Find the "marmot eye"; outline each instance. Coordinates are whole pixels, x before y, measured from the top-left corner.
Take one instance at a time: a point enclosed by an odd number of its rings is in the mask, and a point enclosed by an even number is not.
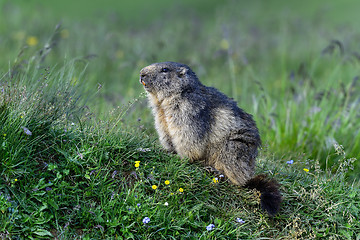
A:
[[[163,68],[162,67],[161,72],[164,72],[165,73],[170,71],[169,68]]]

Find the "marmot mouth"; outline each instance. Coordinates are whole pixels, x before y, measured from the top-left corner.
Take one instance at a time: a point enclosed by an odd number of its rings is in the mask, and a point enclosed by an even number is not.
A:
[[[144,86],[146,86],[146,84],[140,77],[140,83]]]

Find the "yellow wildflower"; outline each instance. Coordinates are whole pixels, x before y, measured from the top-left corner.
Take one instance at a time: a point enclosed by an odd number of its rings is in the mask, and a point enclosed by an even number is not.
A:
[[[19,180],[17,179],[14,180],[15,182]]]
[[[157,188],[157,186],[156,185],[152,185],[152,189],[156,190]]]
[[[220,182],[219,181],[217,177],[215,177],[214,179],[213,177],[213,182],[216,183]]]
[[[182,193],[183,193],[184,189],[183,191],[183,188],[179,188],[179,192]]]
[[[69,37],[69,31],[67,29],[63,29],[63,31],[62,29],[60,33],[61,37],[61,38],[65,39]]]
[[[30,46],[34,46],[38,44],[38,38],[34,36],[29,36],[26,41],[26,43]]]
[[[302,169],[306,172],[309,172],[309,169],[306,168]]]
[[[227,39],[222,39],[220,43],[220,45],[221,49],[225,50],[229,49],[229,43]]]
[[[169,185],[170,183],[169,179],[168,181],[167,179],[165,182],[165,185]]]

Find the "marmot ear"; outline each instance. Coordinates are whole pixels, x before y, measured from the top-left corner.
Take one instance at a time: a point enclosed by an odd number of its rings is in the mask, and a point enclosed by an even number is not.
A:
[[[188,71],[187,68],[183,67],[181,67],[177,70],[177,74],[179,77],[183,77],[187,72]]]

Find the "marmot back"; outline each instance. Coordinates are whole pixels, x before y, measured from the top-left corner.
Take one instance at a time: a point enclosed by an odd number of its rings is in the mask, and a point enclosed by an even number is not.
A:
[[[254,177],[257,150],[261,143],[259,132],[251,115],[240,109],[234,101],[214,88],[205,86],[199,81],[195,73],[186,65],[173,62],[153,63],[140,71],[140,80],[148,94],[149,103],[155,119],[155,125],[161,143],[168,151],[176,153],[193,161],[199,161],[206,165],[210,165],[228,177],[234,184],[258,189],[261,193],[261,205],[270,215],[274,215],[279,209],[281,198],[277,182],[262,175]]]

